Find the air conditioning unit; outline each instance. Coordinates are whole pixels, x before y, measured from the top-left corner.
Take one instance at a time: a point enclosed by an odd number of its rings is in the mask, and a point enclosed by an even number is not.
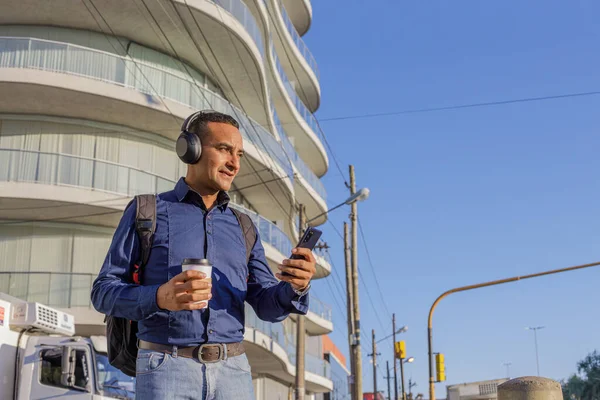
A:
[[[31,328],[36,328],[51,334],[57,334],[69,336],[73,336],[75,332],[75,327],[74,316],[54,309],[36,302],[24,302],[13,304],[12,313],[9,324],[11,329],[16,330],[21,330]]]

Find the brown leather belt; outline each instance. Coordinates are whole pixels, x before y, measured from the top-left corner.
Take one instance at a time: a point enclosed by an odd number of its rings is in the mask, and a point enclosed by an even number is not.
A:
[[[230,343],[224,344],[220,343],[210,344],[203,344],[199,346],[191,347],[176,347],[177,355],[178,356],[195,359],[202,363],[214,363],[229,357],[237,356],[245,353],[245,348],[242,342]],[[138,345],[139,349],[151,350],[173,355],[173,346],[166,345],[139,340]],[[225,356],[225,348],[226,350],[226,358]]]

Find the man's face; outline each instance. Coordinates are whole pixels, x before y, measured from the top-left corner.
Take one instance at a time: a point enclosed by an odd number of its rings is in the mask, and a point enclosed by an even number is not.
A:
[[[198,179],[197,184],[202,186],[207,189],[217,191],[228,191],[230,188],[235,177],[239,171],[241,158],[244,154],[242,136],[239,130],[230,124],[223,123],[209,122],[207,125],[209,132],[203,136],[202,143],[202,153],[198,163],[190,166],[194,171]]]

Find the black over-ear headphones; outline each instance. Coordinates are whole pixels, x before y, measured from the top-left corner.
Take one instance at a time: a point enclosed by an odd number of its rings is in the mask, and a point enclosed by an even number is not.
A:
[[[181,128],[181,132],[176,142],[176,152],[179,158],[186,164],[194,164],[198,162],[200,158],[202,150],[202,145],[199,135],[188,131],[190,127],[196,119],[207,111],[199,111],[190,115],[183,123]]]

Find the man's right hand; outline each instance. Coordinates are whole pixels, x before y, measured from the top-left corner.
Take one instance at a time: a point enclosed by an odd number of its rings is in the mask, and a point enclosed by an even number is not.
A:
[[[166,283],[160,286],[157,292],[157,304],[159,308],[172,311],[189,310],[195,310],[205,308],[208,302],[195,303],[199,301],[207,301],[212,297],[211,290],[211,281],[205,280],[206,276],[203,272],[191,270],[186,270],[174,277]]]

